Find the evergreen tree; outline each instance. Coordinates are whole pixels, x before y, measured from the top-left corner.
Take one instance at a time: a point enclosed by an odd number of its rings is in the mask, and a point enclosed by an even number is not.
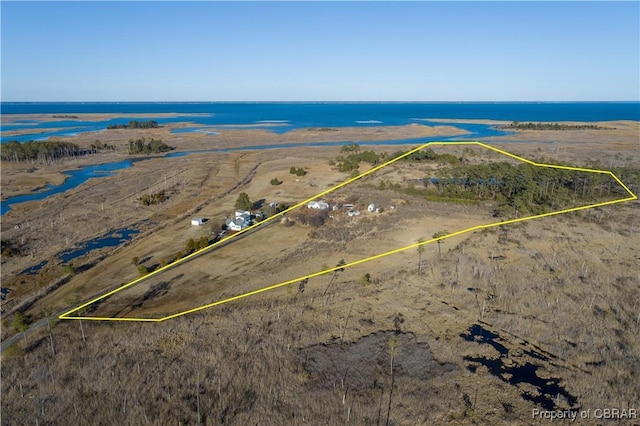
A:
[[[238,198],[235,204],[235,208],[239,210],[246,210],[248,211],[252,210],[253,206],[253,202],[252,202],[247,194],[243,192],[239,194]]]

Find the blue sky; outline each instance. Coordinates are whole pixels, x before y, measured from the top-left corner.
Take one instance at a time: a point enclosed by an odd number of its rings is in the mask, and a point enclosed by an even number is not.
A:
[[[537,101],[640,100],[640,2],[210,2],[1,2],[1,95],[3,101],[349,101]]]

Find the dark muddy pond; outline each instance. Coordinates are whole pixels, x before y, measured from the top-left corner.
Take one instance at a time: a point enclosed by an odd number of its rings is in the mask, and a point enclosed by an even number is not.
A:
[[[113,230],[99,237],[83,242],[77,247],[60,252],[56,256],[61,262],[68,263],[74,259],[89,253],[92,251],[108,247],[115,247],[123,243],[131,240],[133,236],[139,233],[140,231],[136,229],[126,228]]]
[[[577,409],[577,398],[569,393],[561,384],[562,379],[539,377],[538,372],[539,366],[530,362],[519,363],[513,359],[508,357],[509,350],[505,345],[505,340],[498,334],[485,329],[477,323],[469,328],[467,332],[460,335],[464,340],[493,347],[498,353],[499,357],[465,356],[464,360],[469,362],[467,369],[475,374],[479,366],[485,366],[492,375],[511,385],[528,384],[535,388],[536,392],[525,391],[521,393],[522,398],[532,402],[547,410],[557,410],[556,402],[561,396],[572,409]],[[543,361],[550,361],[550,356],[532,349],[523,351],[524,355]]]

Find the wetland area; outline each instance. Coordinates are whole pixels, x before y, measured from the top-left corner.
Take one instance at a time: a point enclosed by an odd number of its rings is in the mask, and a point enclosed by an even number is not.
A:
[[[90,415],[143,424],[145,418],[192,420],[197,402],[211,408],[203,423],[301,423],[310,418],[349,418],[359,424],[375,424],[390,415],[397,424],[528,423],[533,409],[578,410],[583,407],[631,408],[640,398],[640,345],[637,338],[640,316],[638,201],[634,201],[473,232],[296,283],[286,287],[157,324],[48,320],[67,310],[125,284],[188,253],[190,241],[214,241],[237,209],[242,192],[257,204],[251,213],[271,215],[270,206],[291,206],[372,168],[364,152],[385,158],[430,141],[478,140],[530,160],[615,171],[632,192],[639,193],[640,120],[605,105],[599,115],[587,109],[506,105],[475,107],[396,105],[391,106],[303,104],[255,106],[165,105],[86,106],[75,110],[61,104],[44,111],[25,104],[2,116],[2,143],[47,138],[76,144],[83,154],[55,160],[2,161],[2,266],[3,412],[15,413],[14,423],[27,422],[27,413],[42,409],[42,421],[73,413],[77,422],[91,422]],[[435,147],[428,158],[399,162],[320,198],[336,208],[314,216],[306,206],[217,250],[206,253],[87,308],[83,315],[114,317],[163,316],[400,247],[437,234],[524,215],[527,210],[576,206],[619,197],[615,183],[581,176],[563,192],[552,192],[551,176],[529,171],[537,185],[524,200],[499,195],[507,180],[491,181],[496,191],[462,188],[459,173],[501,163],[517,167],[519,163],[481,149],[452,144]],[[160,140],[174,149],[159,153],[131,154],[130,139]],[[561,122],[569,126],[563,130],[505,129],[512,121]],[[125,126],[133,120],[157,120],[158,128],[105,128],[110,125]],[[14,327],[16,315],[33,327],[27,334]],[[207,219],[201,227],[190,224],[194,216]],[[351,154],[363,155],[353,172]]]

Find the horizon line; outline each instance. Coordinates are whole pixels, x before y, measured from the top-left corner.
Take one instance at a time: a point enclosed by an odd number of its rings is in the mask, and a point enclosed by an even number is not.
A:
[[[88,100],[84,101],[80,100],[68,101],[57,100],[21,101],[0,101],[1,104],[24,104],[47,103],[92,104],[107,103],[127,103],[131,104],[140,103],[174,103],[195,104],[212,103],[210,104],[231,103],[262,104],[265,103],[306,103],[327,104],[332,103],[336,104],[361,103],[386,103],[409,104],[476,104],[489,103],[493,104],[510,103],[614,103],[640,103],[640,99],[636,100],[503,100],[499,101],[489,100],[481,100],[477,101],[465,100],[444,101],[430,100],[411,101],[397,100],[301,100],[297,101],[289,100],[220,100],[216,101],[200,100],[196,101],[182,100],[93,100]]]

